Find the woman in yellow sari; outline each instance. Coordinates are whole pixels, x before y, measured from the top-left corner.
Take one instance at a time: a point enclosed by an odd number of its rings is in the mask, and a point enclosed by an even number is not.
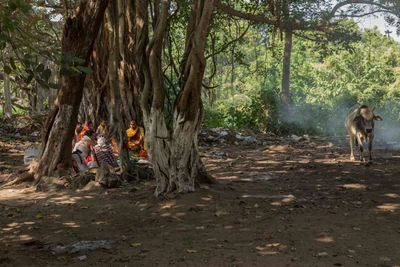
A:
[[[146,151],[147,149],[145,145],[144,139],[145,137],[143,128],[138,126],[136,120],[131,120],[130,123],[130,127],[126,131],[128,139],[128,141],[127,146],[130,151],[139,152],[143,150]]]

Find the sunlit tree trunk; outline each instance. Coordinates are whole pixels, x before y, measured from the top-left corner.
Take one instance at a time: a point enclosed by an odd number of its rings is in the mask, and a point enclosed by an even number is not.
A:
[[[11,89],[10,76],[6,73],[4,71],[4,96],[5,100],[4,109],[4,115],[7,117],[11,117],[12,113],[12,108]],[[9,57],[10,52],[11,54],[11,50],[10,46],[7,50],[8,52],[6,56]]]
[[[41,150],[37,158],[31,165],[31,170],[35,175],[36,183],[42,175],[52,175],[53,170],[57,168],[58,164],[63,164],[63,166],[71,166],[72,161],[71,156],[71,144],[79,108],[81,102],[83,87],[86,75],[84,74],[79,74],[74,76],[61,76],[59,83],[60,87],[57,98],[52,108],[44,125],[42,133],[42,145]],[[64,26],[62,40],[62,53],[85,60],[84,66],[88,66],[89,58],[93,49],[93,45],[96,38],[104,18],[104,13],[108,4],[108,0],[82,0],[76,15],[72,18],[67,18]]]
[[[12,113],[12,108],[11,91],[11,87],[10,78],[8,74],[4,73],[4,94],[5,98],[4,111],[4,115],[8,117],[11,117]]]
[[[58,78],[59,69],[58,65],[54,63],[50,62],[49,67],[51,70],[52,74],[49,80],[51,83],[56,84],[58,83],[59,76]],[[56,89],[51,88],[49,93],[48,102],[48,109],[50,109],[52,107],[55,100],[56,99],[58,90]]]
[[[205,67],[204,52],[208,28],[213,8],[213,1],[196,0],[193,4],[191,15],[187,28],[186,43],[186,48],[180,68],[180,79],[179,84],[180,92],[175,103],[173,119],[173,126],[171,132],[166,126],[164,110],[165,91],[161,66],[162,46],[167,24],[169,1],[161,1],[160,5],[154,4],[156,26],[154,32],[153,37],[146,46],[146,58],[141,58],[141,70],[138,76],[144,76],[142,95],[142,106],[144,121],[146,129],[146,140],[153,165],[153,169],[157,180],[156,196],[174,191],[182,193],[195,191],[195,180],[200,178],[209,182],[213,179],[208,175],[198,155],[197,142],[197,135],[203,116],[200,94]],[[136,7],[138,12],[146,10],[146,1],[139,0]],[[140,22],[147,22],[146,14],[135,23],[138,27]],[[137,27],[136,37],[141,36],[142,31]],[[138,49],[143,49],[140,42],[138,42]],[[136,69],[140,67],[137,62]]]
[[[293,35],[292,31],[289,30],[285,32],[284,56],[283,59],[282,84],[281,100],[282,108],[282,113],[284,119],[288,114],[290,105],[290,62],[292,47],[292,35]]]

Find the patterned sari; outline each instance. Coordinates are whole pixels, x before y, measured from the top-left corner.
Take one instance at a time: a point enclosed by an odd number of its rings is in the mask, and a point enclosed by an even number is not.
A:
[[[140,139],[140,135],[142,138],[142,142],[139,143],[141,151],[142,150],[148,151],[147,150],[144,140],[145,137],[143,128],[138,126],[136,129],[134,129],[130,128],[126,130],[127,135],[128,139],[128,143],[127,145],[128,149],[130,149],[137,145],[137,141]]]

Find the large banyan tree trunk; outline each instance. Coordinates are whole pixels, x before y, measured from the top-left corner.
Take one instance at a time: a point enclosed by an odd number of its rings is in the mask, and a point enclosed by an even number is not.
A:
[[[108,68],[109,69],[110,91],[112,107],[111,125],[112,133],[116,140],[118,145],[118,152],[121,163],[122,174],[127,181],[132,180],[133,176],[134,168],[130,162],[128,150],[122,146],[127,142],[126,128],[124,125],[124,105],[120,105],[125,101],[122,101],[124,90],[121,90],[125,85],[124,65],[125,65],[123,53],[120,52],[125,48],[121,45],[122,40],[121,39],[122,35],[120,33],[123,28],[120,23],[123,23],[120,12],[123,6],[122,0],[118,0],[111,3],[107,12],[107,19],[110,31],[110,45],[113,49],[110,52]],[[125,118],[131,118],[126,113]]]
[[[112,89],[110,86],[109,79],[110,75],[109,70],[109,58],[114,51],[115,47],[110,45],[109,40],[111,34],[113,34],[116,24],[118,25],[118,29],[119,55],[120,59],[118,75],[124,78],[120,80],[121,84],[119,88],[121,99],[118,104],[123,118],[123,123],[127,128],[130,120],[135,119],[141,124],[142,118],[138,93],[139,89],[134,83],[138,80],[134,76],[133,65],[134,58],[133,51],[134,47],[132,38],[133,24],[132,22],[135,18],[133,11],[133,1],[118,0],[112,3],[119,8],[118,21],[112,21],[108,20],[103,26],[97,39],[94,46],[94,50],[91,58],[94,72],[86,77],[83,101],[79,114],[82,119],[90,118],[97,126],[101,119],[112,119],[114,116],[110,100]]]
[[[81,102],[83,87],[86,75],[83,73],[72,76],[61,76],[59,83],[60,88],[54,105],[50,112],[43,129],[42,136],[42,145],[41,150],[37,158],[31,165],[31,170],[35,175],[36,180],[44,175],[51,175],[52,171],[56,169],[58,164],[62,164],[65,166],[71,166],[71,144],[78,114],[79,106]],[[72,18],[67,18],[63,29],[62,46],[62,53],[67,58],[75,57],[84,60],[85,63],[76,65],[87,66],[93,49],[93,45],[103,21],[105,10],[108,4],[108,0],[82,0],[76,15]],[[69,64],[74,66],[74,63]]]
[[[136,68],[142,71],[137,75],[144,79],[141,101],[146,132],[146,141],[153,165],[153,169],[157,180],[156,196],[177,190],[182,193],[195,191],[195,180],[200,178],[204,181],[212,182],[212,178],[207,174],[198,155],[197,142],[197,133],[203,117],[200,95],[205,66],[204,52],[208,28],[213,8],[213,1],[195,0],[192,8],[191,17],[187,27],[186,48],[180,70],[180,92],[175,103],[172,132],[166,126],[164,110],[165,91],[161,66],[162,46],[167,26],[169,5],[169,1],[164,1],[159,5],[154,5],[155,14],[154,21],[155,21],[153,38],[148,42],[145,52],[146,57],[137,57],[140,63],[136,62]],[[140,55],[140,51],[144,51],[143,42],[143,30],[147,27],[142,25],[147,23],[146,15],[137,18],[135,35],[136,45],[136,55]],[[146,0],[137,0],[136,7],[137,14],[146,14],[140,12],[146,10]]]

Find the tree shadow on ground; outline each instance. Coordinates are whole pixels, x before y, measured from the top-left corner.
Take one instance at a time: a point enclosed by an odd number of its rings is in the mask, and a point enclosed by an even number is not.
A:
[[[400,183],[398,150],[376,149],[375,154],[375,164],[368,167],[350,161],[346,140],[313,139],[294,142],[290,140],[277,138],[264,145],[246,145],[204,146],[200,148],[205,165],[211,174],[220,181],[219,185],[203,185],[194,193],[179,196],[174,199],[154,198],[155,181],[147,180],[135,185],[129,184],[119,188],[107,190],[97,187],[78,191],[64,190],[57,192],[37,192],[32,188],[26,188],[24,184],[10,188],[2,188],[0,192],[1,227],[0,240],[4,245],[0,249],[0,262],[6,266],[36,266],[65,264],[71,266],[189,266],[351,266],[360,265],[395,266],[400,264],[400,257],[397,251],[400,243],[398,239],[400,202],[399,189]],[[105,241],[111,241],[91,251],[82,250],[71,253],[57,253],[54,249],[85,241]]]

